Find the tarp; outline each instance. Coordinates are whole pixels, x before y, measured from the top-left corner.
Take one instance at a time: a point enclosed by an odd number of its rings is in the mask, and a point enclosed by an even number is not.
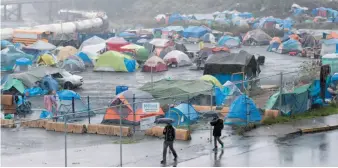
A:
[[[95,36],[92,37],[84,41],[79,48],[79,51],[82,51],[83,47],[93,45],[102,44],[102,42],[105,46],[105,40],[99,37]]]
[[[261,121],[261,115],[255,104],[253,100],[245,95],[241,95],[231,104],[228,115],[225,118],[224,123],[230,125],[244,125],[248,123],[257,123]]]
[[[8,90],[12,88],[13,87],[18,91],[21,93],[24,93],[25,88],[23,84],[20,80],[12,78],[9,78],[4,85],[5,86],[1,89],[6,90]]]
[[[7,40],[1,40],[1,49],[3,49],[7,47],[9,45],[14,45],[12,43]]]
[[[94,67],[94,71],[106,71],[125,72],[134,72],[138,67],[138,66],[135,60],[133,60],[130,56],[114,51],[108,51],[101,55],[100,55]]]
[[[166,64],[160,57],[156,56],[153,56],[149,58],[144,64],[142,70],[144,72],[160,72],[168,70],[168,68]]]
[[[128,32],[122,32],[117,36],[124,38],[132,37],[136,37],[136,34]]]
[[[173,31],[176,32],[180,32],[184,30],[184,27],[180,26],[169,26],[163,29],[162,30],[162,31],[167,32]]]
[[[165,118],[169,118],[174,120],[174,123],[171,124],[174,126],[186,126],[190,125],[194,123],[199,119],[199,115],[192,105],[190,104],[183,103],[175,107],[169,109],[167,113],[166,111]]]
[[[336,48],[338,47],[336,47],[338,44],[338,39],[331,39],[327,40],[323,40],[321,52],[321,56],[323,56],[327,54],[336,53]]]
[[[149,42],[151,44],[155,46],[156,47],[164,47],[168,46],[168,44],[169,40],[167,39],[161,39],[155,38]]]
[[[56,46],[47,42],[40,40],[36,42],[35,43],[24,47],[26,49],[41,50],[39,51],[44,50],[42,51],[48,50],[52,50],[56,49]]]
[[[191,65],[192,63],[192,62],[188,56],[184,53],[180,51],[176,50],[174,50],[170,52],[164,56],[163,60],[168,64],[176,64],[178,66],[184,66]]]
[[[278,37],[273,37],[271,41],[270,40],[270,44],[267,50],[267,51],[272,52],[273,51],[277,51],[281,43],[282,43],[280,38]]]
[[[254,42],[258,45],[268,45],[269,43],[272,39],[270,36],[260,29],[255,29],[257,30],[253,30],[248,32],[247,33],[244,37],[243,40],[243,44],[249,45],[253,42]]]
[[[219,39],[218,44],[220,46],[225,46],[229,48],[241,47],[240,46],[241,42],[239,38],[238,37],[234,37],[226,35],[227,36],[223,36]]]
[[[187,98],[192,98],[199,95],[210,95],[213,85],[208,82],[207,82],[200,80],[172,80],[162,79],[162,80],[151,83],[151,82],[147,83],[140,88],[138,89],[148,92],[155,98],[171,97],[175,94],[175,100],[180,101],[185,101],[189,99]],[[172,103],[172,99],[161,99],[159,103],[168,104]]]
[[[171,14],[168,20],[168,24],[171,24],[178,21],[188,20],[186,18],[181,15],[177,13],[173,13],[175,14]]]
[[[26,58],[32,61],[34,58],[34,56],[27,54],[18,49],[13,46],[7,46],[9,47],[1,51],[1,70],[4,71],[8,71],[13,70],[13,68],[17,59],[22,58]]]
[[[216,43],[216,39],[214,35],[211,33],[206,33],[205,35],[201,37],[201,41],[202,40],[205,42],[210,43],[214,43],[215,44]]]
[[[300,42],[296,40],[290,38],[289,40],[282,43],[279,47],[277,52],[279,53],[286,54],[284,53],[295,52],[301,52],[302,50],[302,46]]]
[[[306,34],[302,36],[301,39],[302,47],[305,48],[309,47],[312,48],[317,47],[317,43],[315,37],[309,34]]]
[[[49,75],[44,77],[43,78],[41,81],[40,87],[44,90],[51,91],[58,91],[58,89],[59,85],[57,81]]]
[[[182,34],[184,36],[182,37],[189,38],[199,38],[201,37],[208,32],[208,29],[204,28],[206,27],[200,26],[190,26],[184,30]]]

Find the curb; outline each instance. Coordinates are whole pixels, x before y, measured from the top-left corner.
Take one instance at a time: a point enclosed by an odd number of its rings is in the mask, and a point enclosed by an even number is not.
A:
[[[334,125],[332,126],[326,126],[322,127],[308,128],[300,129],[301,133],[304,134],[308,134],[312,133],[323,132],[333,130],[338,129],[338,125]]]

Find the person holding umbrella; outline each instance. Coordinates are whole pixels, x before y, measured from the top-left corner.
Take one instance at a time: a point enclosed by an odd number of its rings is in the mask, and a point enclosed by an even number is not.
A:
[[[214,117],[212,121],[211,120],[210,125],[214,127],[213,129],[214,143],[215,148],[212,150],[216,151],[218,149],[217,144],[217,140],[221,145],[223,149],[224,145],[220,138],[221,137],[222,129],[224,128],[224,124],[222,119],[217,116],[215,117]]]
[[[165,127],[163,131],[165,142],[164,140],[163,147],[163,161],[162,159],[161,164],[165,164],[166,163],[166,159],[167,149],[169,147],[174,156],[174,161],[178,160],[177,159],[177,154],[173,146],[173,145],[175,138],[175,128],[170,124],[172,123],[168,121],[166,126]]]

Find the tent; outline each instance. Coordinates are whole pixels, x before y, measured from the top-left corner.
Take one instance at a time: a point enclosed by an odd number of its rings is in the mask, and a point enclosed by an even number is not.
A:
[[[1,49],[3,49],[10,45],[14,45],[12,43],[7,40],[1,40]]]
[[[136,44],[127,44],[129,45],[122,46],[121,49],[136,50],[144,48],[143,46],[140,46]]]
[[[142,62],[147,60],[148,59],[150,54],[149,55],[149,51],[145,48],[141,48],[137,50],[136,51],[136,60],[138,61],[142,61]]]
[[[223,86],[223,88],[215,88],[215,92],[216,104],[219,106],[226,106],[230,107],[234,100],[236,100],[241,94],[242,96],[242,93],[238,87],[233,83],[229,81],[227,81]]]
[[[77,53],[77,49],[75,47],[71,46],[68,46],[61,48],[58,53],[57,56],[58,60],[60,61],[64,61],[66,59],[70,56],[75,55]]]
[[[167,71],[168,69],[167,65],[166,64],[160,57],[156,56],[153,56],[149,58],[144,64],[142,70],[144,72],[158,72]]]
[[[277,51],[279,53],[283,54],[291,52],[294,52],[301,53],[303,49],[302,50],[302,46],[300,42],[296,40],[290,38],[289,40],[282,43],[279,47]]]
[[[321,55],[322,56],[327,54],[336,53],[337,49],[338,41],[338,39],[331,39],[327,40],[323,40],[322,44]]]
[[[105,40],[97,36],[94,36],[88,39],[83,42],[82,43],[80,47],[79,46],[79,51],[83,51],[81,50],[86,46],[101,44],[104,44],[105,46]]]
[[[202,42],[211,43],[215,44],[216,43],[216,39],[214,35],[211,33],[207,33],[201,37],[202,38],[200,39],[204,41]]]
[[[229,48],[233,48],[240,47],[241,43],[240,39],[238,37],[234,37],[226,35],[227,36],[223,36],[219,39],[218,44],[220,46],[225,46]]]
[[[153,83],[149,82],[145,84],[140,88],[138,89],[148,92],[155,98],[171,97],[175,94],[175,100],[178,101],[185,101],[189,99],[187,98],[193,98],[200,95],[209,95],[210,97],[211,90],[214,86],[208,82],[206,82],[202,80],[173,80],[161,79],[163,80],[153,82]],[[168,104],[172,103],[172,99],[161,99],[158,101],[162,104]]]
[[[14,66],[14,70],[15,72],[19,72],[28,71],[32,65],[32,61],[30,59],[26,58],[20,58],[18,59],[17,59]]]
[[[81,62],[79,60],[71,59],[68,59],[64,60],[62,65],[61,68],[66,70],[67,71],[72,73],[79,72],[83,72],[85,69],[85,65]]]
[[[39,56],[37,60],[37,63],[40,65],[47,65],[51,66],[56,64],[56,61],[52,55],[48,54],[44,54],[40,56]]]
[[[223,88],[222,84],[214,77],[211,75],[204,75],[199,79],[202,80],[209,82],[215,86],[220,87],[218,88]]]
[[[269,42],[273,39],[270,36],[260,29],[256,29],[251,31],[250,31],[244,36],[243,40],[243,44],[246,45],[269,45]]]
[[[224,120],[224,124],[231,125],[245,125],[248,123],[258,123],[262,120],[261,115],[255,104],[253,100],[245,95],[241,95],[231,104],[228,115],[226,116]]]
[[[153,99],[152,95],[146,92],[136,89],[129,89],[115,96],[111,102],[109,108],[107,108],[106,112],[102,121],[102,124],[116,124],[120,123],[120,116],[121,114],[123,124],[134,125],[139,125],[141,120],[143,117],[158,116],[164,115],[164,113],[162,109],[160,107],[160,111],[156,112],[144,112],[142,108],[142,102],[145,101],[149,100],[149,101]],[[117,105],[119,105],[122,104],[121,111],[121,113],[119,109],[121,108]]]
[[[49,91],[57,91],[59,86],[58,82],[53,78],[52,79],[51,75],[48,75],[44,77],[43,78],[41,81],[40,85],[41,89]]]
[[[172,14],[170,15],[168,20],[168,24],[173,24],[175,22],[187,20],[186,18],[181,15],[177,13]]]
[[[108,51],[101,55],[100,55],[94,67],[94,71],[106,71],[125,72],[134,72],[138,67],[138,66],[135,60],[133,60],[130,56],[123,54],[120,53],[116,51]]]
[[[152,39],[149,43],[155,46],[156,47],[167,47],[169,44],[169,40],[167,39],[161,39],[156,38]]]
[[[281,39],[278,37],[274,37],[270,42],[270,44],[267,50],[267,51],[272,52],[273,51],[277,51],[281,43]]]
[[[106,41],[107,49],[110,50],[121,52],[126,51],[127,51],[129,50],[121,49],[121,47],[129,44],[130,43],[123,38],[119,37],[113,37],[111,38]]]
[[[314,48],[318,46],[317,41],[314,36],[313,36],[310,34],[305,34],[301,36],[301,40],[302,46],[304,48],[310,47],[308,48]]]
[[[228,81],[239,81],[243,80],[244,76],[240,74],[232,75],[234,73],[239,73],[243,72],[247,78],[259,76],[260,70],[257,62],[254,55],[250,54],[247,52],[243,50],[242,50],[238,53],[216,53],[210,56],[206,61],[205,67],[204,70],[204,75],[211,75],[215,77],[222,83],[224,83]]]
[[[59,99],[58,104],[58,108],[57,108],[60,115],[70,114],[71,115],[67,115],[68,120],[69,118],[73,119],[81,117],[88,117],[88,115],[92,116],[96,114],[91,110],[89,109],[88,105],[83,102],[79,94],[73,91],[69,90],[60,90],[62,91],[58,91],[57,94]],[[74,111],[75,113],[73,115],[72,106],[72,100],[74,97]]]
[[[7,90],[11,90],[9,89],[14,88],[21,93],[24,93],[25,88],[23,84],[20,80],[13,78],[8,78],[6,82],[5,81],[3,88],[2,86],[2,90],[6,91]]]
[[[128,32],[121,32],[118,36],[118,37],[127,38],[132,37],[136,37],[136,34]]]
[[[157,52],[153,54],[155,54],[163,59],[168,53],[175,50],[175,47],[171,46],[167,46],[169,47],[161,48],[157,48],[159,47],[155,48],[155,52]]]
[[[92,67],[94,65],[92,60],[86,52],[80,52],[76,54],[79,58],[82,58],[80,59],[84,62],[85,66],[89,66]]]
[[[189,26],[188,28],[184,29],[183,34],[182,32],[183,37],[188,38],[199,38],[206,34],[208,31],[209,30],[202,26]]]
[[[174,120],[173,126],[187,126],[197,122],[199,118],[199,114],[197,112],[191,104],[189,104],[183,103],[175,107],[169,109],[169,111],[165,113],[165,118],[170,118]]]
[[[331,69],[331,73],[333,76],[333,74],[338,72],[338,53],[334,53],[330,54],[327,54],[323,56],[322,57],[322,65],[330,65]]]
[[[8,46],[8,48],[1,50],[1,70],[4,71],[9,71],[13,70],[15,64],[17,59],[22,58],[26,58],[30,60],[31,62],[34,58],[34,56],[29,54],[27,54],[18,49],[13,46]]]
[[[177,50],[174,50],[165,55],[163,59],[167,64],[168,65],[174,65],[179,67],[184,66],[191,65],[192,63],[190,59],[186,54],[182,52]]]
[[[36,50],[43,51],[48,51],[56,49],[56,46],[47,42],[40,40],[30,45],[24,47],[24,49]]]

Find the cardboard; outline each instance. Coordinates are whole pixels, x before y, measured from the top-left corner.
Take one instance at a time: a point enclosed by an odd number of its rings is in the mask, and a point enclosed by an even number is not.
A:
[[[10,119],[11,120],[1,119],[1,127],[6,128],[15,128],[16,126],[14,120]]]
[[[152,136],[161,137],[165,136],[163,134],[163,131],[164,127],[156,126],[154,127],[153,127],[145,131],[145,135]],[[191,135],[189,131],[184,129],[176,129],[176,140],[185,140],[183,141],[191,140]]]

